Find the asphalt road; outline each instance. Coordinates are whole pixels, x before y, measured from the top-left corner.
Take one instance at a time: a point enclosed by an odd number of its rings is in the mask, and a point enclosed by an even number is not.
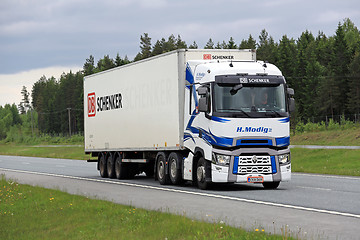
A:
[[[230,225],[248,229],[263,228],[266,232],[282,234],[285,230],[291,232],[292,236],[308,239],[360,239],[359,229],[360,225],[360,177],[353,177],[331,176],[293,173],[291,182],[281,183],[277,190],[264,190],[261,185],[236,184],[230,185],[219,185],[208,191],[199,190],[188,183],[182,186],[162,186],[152,179],[139,176],[131,180],[104,179],[100,178],[95,163],[88,163],[84,161],[74,160],[38,158],[9,156],[0,156],[0,174],[5,174],[7,178],[14,179],[21,183],[59,189],[74,194],[84,195],[142,208],[157,210],[179,214],[198,219],[208,221],[224,222]]]

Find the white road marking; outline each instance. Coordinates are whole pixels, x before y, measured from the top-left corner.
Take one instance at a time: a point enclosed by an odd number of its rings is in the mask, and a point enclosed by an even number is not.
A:
[[[311,187],[301,186],[297,186],[297,188],[312,189],[317,190],[328,191],[332,191],[332,189],[324,188]]]
[[[29,171],[8,169],[0,168],[0,170],[4,171],[8,171],[22,173],[41,175],[48,176],[66,178],[72,179],[89,181],[96,182],[108,183],[127,186],[133,187],[137,187],[147,189],[151,189],[170,192],[182,193],[186,194],[202,196],[236,201],[242,202],[259,204],[263,205],[280,207],[299,210],[335,215],[347,217],[351,217],[360,219],[360,215],[335,211],[306,207],[270,202],[234,197],[211,194],[199,192],[194,192],[182,190],[153,186],[136,184],[132,183],[120,182],[102,179],[95,179],[80,177],[63,175],[47,173],[35,172]]]
[[[341,179],[356,180],[360,180],[360,177],[345,176],[329,175],[316,174],[300,173],[294,173],[293,171],[292,175],[297,176],[295,175],[304,176],[318,177],[329,178]]]

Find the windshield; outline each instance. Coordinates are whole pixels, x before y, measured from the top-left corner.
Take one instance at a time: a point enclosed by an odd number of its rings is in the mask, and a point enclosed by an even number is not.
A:
[[[274,117],[282,117],[286,111],[285,92],[283,84],[269,85],[252,85],[244,86],[240,85],[240,87],[227,85],[223,86],[216,84],[214,86],[214,113],[218,113],[218,115],[225,115],[223,113],[231,113],[233,114],[240,113],[249,117],[259,117],[263,116]]]

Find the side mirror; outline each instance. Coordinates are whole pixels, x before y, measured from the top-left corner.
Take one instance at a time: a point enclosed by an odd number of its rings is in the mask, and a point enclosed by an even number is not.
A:
[[[208,91],[209,91],[207,86],[200,86],[197,90],[197,91],[200,96],[207,95],[208,95]]]
[[[295,99],[293,98],[289,98],[289,111],[290,113],[295,111]]]
[[[294,96],[294,89],[290,88],[287,88],[287,94],[291,96]]]
[[[199,100],[199,104],[198,108],[199,112],[203,112],[207,113],[209,110],[209,90],[207,86],[200,86],[197,90],[197,91],[200,96]]]
[[[209,107],[208,104],[208,99],[206,96],[204,97],[199,98],[199,104],[198,108],[199,112],[206,112],[204,113],[208,112]]]

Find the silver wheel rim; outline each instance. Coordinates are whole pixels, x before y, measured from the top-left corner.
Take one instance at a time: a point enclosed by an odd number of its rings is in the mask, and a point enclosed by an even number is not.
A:
[[[204,181],[205,171],[205,167],[203,166],[199,166],[197,169],[197,178],[198,182],[202,182]]]
[[[176,177],[176,170],[177,172],[176,167],[176,161],[172,161],[170,167],[171,173],[171,177],[174,178]]]
[[[160,179],[163,179],[164,175],[164,165],[163,161],[160,161],[158,167],[158,175]]]

